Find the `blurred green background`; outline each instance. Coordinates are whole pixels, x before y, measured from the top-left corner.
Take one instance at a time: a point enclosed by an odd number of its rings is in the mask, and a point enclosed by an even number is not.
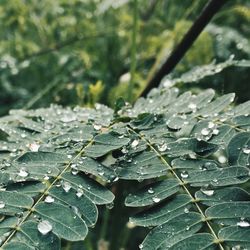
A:
[[[135,100],[145,85],[149,76],[153,75],[155,71],[188,29],[208,0],[202,0],[137,0],[138,4],[136,8],[133,0],[30,0],[0,0],[0,115],[6,114],[9,109],[48,106],[51,102],[66,105],[83,105],[92,106],[96,101],[112,106],[117,97],[122,96],[126,99]],[[207,64],[214,62],[223,62],[232,56],[235,60],[250,59],[250,2],[246,0],[234,0],[227,3],[215,17],[175,69],[171,76],[176,77],[196,66]],[[182,89],[191,88],[199,89],[210,87],[214,88],[220,93],[233,91],[237,93],[239,103],[250,98],[250,73],[249,68],[231,67],[212,77],[206,77],[198,84],[178,84]],[[128,93],[129,81],[133,81],[133,88],[129,97]],[[131,80],[131,65],[134,61],[135,70]],[[132,34],[136,30],[136,44],[133,43]],[[132,47],[136,53],[131,57]],[[135,22],[134,18],[135,14],[138,18]]]

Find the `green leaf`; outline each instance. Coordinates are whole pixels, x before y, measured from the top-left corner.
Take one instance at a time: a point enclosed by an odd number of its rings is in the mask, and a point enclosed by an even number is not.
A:
[[[248,249],[250,246],[250,242],[249,238],[250,232],[250,227],[245,227],[245,228],[238,226],[228,226],[230,227],[223,228],[220,230],[218,234],[220,238],[224,240],[228,246],[232,247],[236,246],[240,246],[246,249]]]
[[[131,217],[130,218],[130,222],[137,225],[142,226],[155,226],[160,225],[178,215],[181,214],[186,211],[189,211],[189,204],[191,201],[190,197],[186,195],[182,194],[178,195],[169,201],[168,201],[164,203],[164,202],[145,211],[143,211]]]
[[[49,203],[42,203],[44,202],[37,204],[35,211],[42,219],[47,221],[51,224],[52,230],[52,232],[61,238],[72,241],[77,241],[82,240],[86,237],[88,230],[88,229],[84,221],[79,217],[69,208],[58,203],[52,202],[54,203],[47,204]]]
[[[46,250],[61,249],[61,243],[58,237],[52,233],[51,232],[45,235],[41,234],[37,229],[38,225],[38,223],[33,221],[26,221],[20,228],[20,229],[13,239],[13,242],[9,244],[8,243],[4,249],[20,249],[17,247],[19,247],[18,243],[22,246],[23,244],[23,247],[29,247],[23,249],[34,249],[36,248],[30,246],[34,245],[41,250]],[[16,239],[16,245],[12,243],[14,243]]]
[[[148,179],[150,178],[162,176],[166,174],[166,167],[158,157],[154,153],[150,152],[142,152],[134,157],[129,158],[119,163],[118,167],[116,168],[116,172],[119,177],[119,178],[123,179],[138,180]]]
[[[135,194],[131,194],[126,198],[125,203],[128,206],[134,207],[152,205],[150,204],[158,203],[164,199],[179,191],[179,188],[180,184],[177,180],[173,179],[169,179],[164,181],[156,182],[154,184],[148,185],[144,187],[136,193]]]
[[[150,232],[142,243],[140,249],[146,250],[153,249],[167,249],[184,239],[190,236],[201,228],[202,224],[200,214],[191,212],[186,214],[177,216],[155,228]]]
[[[1,191],[0,194],[0,207],[1,214],[10,215],[14,215],[18,213],[21,213],[27,209],[29,209],[33,204],[33,198],[32,200],[29,196],[19,193],[12,192],[6,191]]]
[[[214,244],[214,239],[212,235],[204,233],[198,233],[200,234],[193,235],[175,244],[168,249],[173,250],[177,249],[188,250],[193,250],[191,249],[202,250],[204,249],[209,250],[216,249],[216,247]]]
[[[114,133],[105,133],[103,134],[97,135],[94,139],[94,144],[91,145],[85,149],[85,152],[87,156],[97,158],[102,156],[112,151],[120,148],[128,144],[130,140],[128,139],[130,138],[122,137],[121,135]]]
[[[236,135],[235,135],[229,143],[227,148],[229,164],[231,165],[248,166],[249,166],[250,162],[250,133],[248,132],[243,132]]]
[[[244,222],[248,224],[245,225],[249,225],[246,227],[249,227],[250,225],[248,221],[250,217],[250,202],[248,201],[241,201],[239,202],[227,202],[215,205],[211,207],[206,210],[206,216],[207,216],[214,220],[218,220],[222,223],[224,223],[228,225],[236,225],[241,226],[243,223],[242,227],[244,227]]]

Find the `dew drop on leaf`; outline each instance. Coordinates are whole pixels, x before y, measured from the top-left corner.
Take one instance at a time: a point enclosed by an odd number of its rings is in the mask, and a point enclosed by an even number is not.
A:
[[[189,175],[188,174],[185,170],[184,172],[181,172],[181,177],[184,178],[188,178]]]
[[[69,191],[71,188],[71,184],[68,182],[64,182],[63,181],[62,186],[65,192],[69,192]]]
[[[153,202],[158,203],[159,203],[161,199],[157,197],[154,197],[152,198]]]
[[[248,154],[250,154],[250,148],[244,148],[242,149],[243,153]]]
[[[189,209],[187,208],[185,208],[184,211],[184,213],[189,213]]]
[[[139,247],[139,249],[143,249],[143,244],[140,244]]]
[[[113,209],[114,205],[114,203],[112,202],[108,204],[106,204],[106,208],[110,210]]]
[[[135,140],[131,143],[131,147],[134,148],[139,144],[139,140]]]
[[[214,190],[201,190],[201,192],[208,196],[212,196],[214,194]]]
[[[5,203],[2,201],[0,201],[0,209],[1,209],[5,207]]]
[[[219,130],[217,129],[213,129],[212,134],[217,135],[219,134]]]
[[[151,188],[149,188],[148,191],[149,194],[153,194],[154,192],[155,191]]]
[[[52,226],[49,221],[45,220],[43,220],[39,222],[37,227],[39,232],[44,235],[48,234],[52,229]]]
[[[209,135],[210,131],[206,128],[204,128],[201,130],[201,134],[205,136],[208,135]]]
[[[93,125],[94,129],[98,131],[99,130],[101,130],[102,126],[98,124],[95,124]]]
[[[54,198],[53,197],[48,195],[48,197],[47,195],[44,201],[47,203],[53,203],[54,202]]]
[[[79,199],[83,194],[83,190],[79,188],[77,191],[76,195]]]
[[[24,167],[22,167],[19,172],[18,175],[22,177],[27,177],[29,174]]]
[[[218,157],[218,161],[222,164],[226,163],[227,162],[227,158],[225,156],[221,155]]]
[[[244,227],[250,227],[250,223],[246,221],[241,221],[237,223],[237,226]]]
[[[165,143],[163,144],[159,146],[158,145],[158,149],[161,153],[162,152],[166,151],[167,147],[167,144]]]
[[[214,123],[210,121],[208,124],[208,128],[210,129],[214,127],[216,125]]]

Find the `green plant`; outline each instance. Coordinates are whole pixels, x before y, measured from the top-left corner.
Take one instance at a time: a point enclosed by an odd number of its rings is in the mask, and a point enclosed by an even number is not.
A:
[[[0,210],[1,216],[0,229],[1,249],[61,249],[61,239],[68,241],[80,241],[85,239],[89,228],[96,224],[98,213],[96,205],[112,204],[114,196],[107,187],[119,185],[121,178],[128,181],[139,181],[140,189],[127,196],[124,203],[129,207],[135,207],[137,213],[130,218],[130,226],[153,227],[138,248],[143,249],[250,249],[250,199],[249,188],[250,140],[250,101],[236,106],[229,105],[234,101],[234,94],[229,94],[213,99],[215,94],[213,90],[209,89],[197,95],[187,92],[179,95],[176,88],[168,89],[161,88],[152,90],[146,99],[140,97],[133,107],[121,100],[117,100],[115,111],[97,103],[94,109],[77,107],[73,109],[56,106],[34,110],[12,110],[9,115],[0,119],[0,149],[1,173]],[[123,195],[116,191],[116,196]],[[136,249],[136,245],[131,246]]]

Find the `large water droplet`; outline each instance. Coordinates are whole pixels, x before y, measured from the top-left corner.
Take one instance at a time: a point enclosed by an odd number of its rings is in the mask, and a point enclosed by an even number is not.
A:
[[[250,223],[246,221],[241,221],[237,223],[237,226],[244,227],[250,227]]]
[[[44,201],[47,203],[53,203],[54,202],[54,198],[53,197],[48,195],[48,197],[47,195]]]
[[[0,209],[1,209],[5,207],[5,203],[2,201],[0,201]]]
[[[22,167],[19,172],[18,175],[22,177],[27,177],[29,174],[24,167]]]
[[[223,155],[221,155],[218,157],[218,161],[222,164],[225,164],[227,162],[227,158]]]
[[[49,221],[45,220],[43,220],[39,222],[37,227],[39,232],[44,235],[48,234],[52,229],[52,226]]]
[[[201,192],[208,196],[212,196],[214,194],[214,190],[201,190]]]
[[[219,130],[217,129],[213,129],[212,134],[217,135],[219,134]]]
[[[250,148],[244,148],[242,149],[243,153],[248,154],[250,154]]]
[[[138,143],[139,145],[139,140],[134,140],[131,144],[132,149],[133,148],[137,147]]]
[[[182,173],[180,174],[182,178],[188,178],[189,175],[188,174],[185,170],[184,172],[180,172]]]
[[[205,136],[209,135],[210,131],[206,128],[204,128],[201,130],[201,134]]]
[[[63,181],[62,186],[65,192],[69,192],[69,191],[71,188],[71,184],[68,182],[64,182]]]

